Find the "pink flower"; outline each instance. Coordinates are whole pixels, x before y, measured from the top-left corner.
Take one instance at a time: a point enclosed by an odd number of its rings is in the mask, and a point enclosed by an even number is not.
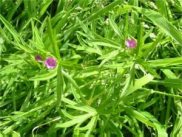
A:
[[[44,63],[47,68],[49,69],[53,69],[57,66],[57,62],[55,58],[51,57],[48,57],[45,61]]]
[[[125,41],[125,45],[129,48],[135,48],[137,45],[137,41],[134,39],[128,39]]]
[[[42,61],[42,57],[40,55],[36,55],[35,58],[35,59],[37,62],[41,62]]]

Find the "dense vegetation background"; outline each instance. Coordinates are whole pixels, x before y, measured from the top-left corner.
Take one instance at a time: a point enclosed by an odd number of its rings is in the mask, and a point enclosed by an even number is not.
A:
[[[182,0],[71,0],[0,0],[0,93],[0,137],[12,136],[15,137],[23,136],[44,137],[67,137],[71,136],[78,137],[165,137],[182,137],[182,131],[182,56]],[[52,58],[56,60],[55,68],[47,68],[44,61],[49,58]],[[130,39],[136,40],[137,44],[134,48],[126,47],[126,41]]]

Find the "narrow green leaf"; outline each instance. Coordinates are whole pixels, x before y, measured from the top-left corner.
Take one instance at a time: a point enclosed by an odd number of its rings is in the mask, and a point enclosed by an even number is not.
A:
[[[62,72],[62,68],[60,64],[61,63],[59,63],[57,71],[57,86],[56,90],[57,94],[57,101],[59,105],[61,102],[61,100],[64,88],[64,80]]]
[[[168,135],[165,128],[164,129],[164,125],[163,127],[154,116],[149,113],[145,111],[137,111],[133,109],[129,108],[126,108],[126,112],[130,114],[131,117],[134,117],[141,122],[147,125],[152,127],[153,128],[157,130],[158,136],[159,137],[168,137]]]
[[[41,81],[48,80],[55,77],[57,74],[57,70],[55,69],[56,70],[52,70],[48,72],[41,74],[36,75],[36,76],[29,79],[31,81],[36,81],[34,80],[39,81]]]
[[[57,38],[56,40],[57,36],[56,38],[56,32],[52,27],[50,18],[48,18],[48,34],[52,47],[54,50],[54,56],[55,54],[59,62],[61,61],[61,57],[59,52],[60,52],[59,48],[57,44]]]
[[[49,6],[52,2],[54,0],[46,0],[45,4],[44,2],[43,4],[40,11],[40,17],[44,14]]]
[[[120,29],[114,21],[115,20],[111,17],[107,20],[109,20],[109,23],[112,28],[116,34],[121,38],[119,39],[124,39],[122,33]]]
[[[150,67],[155,67],[153,68],[160,67],[167,67],[177,65],[181,65],[182,63],[182,57],[178,57],[174,58],[167,58],[163,59],[153,60],[148,61]]]
[[[75,117],[71,120],[64,123],[60,123],[56,124],[56,126],[54,127],[59,128],[65,128],[70,127],[76,124],[81,124],[82,123],[92,116],[91,114],[85,114],[78,116],[73,116]]]
[[[159,11],[162,15],[168,19],[169,18],[168,13],[167,1],[163,0],[157,0],[156,3],[157,6]]]
[[[113,2],[102,9],[99,10],[94,13],[90,16],[84,20],[84,22],[91,21],[97,19],[97,17],[98,17],[106,13],[107,12],[108,12],[112,9],[117,5],[120,3],[122,3],[122,0],[117,0]]]
[[[162,80],[157,80],[153,81],[153,83],[157,83],[157,84],[166,86],[167,87],[175,88],[182,89],[182,79],[166,79],[164,80],[160,81]]]
[[[78,106],[74,105],[67,105],[67,107],[77,110],[86,112],[91,113],[95,115],[97,114],[96,110],[93,108],[89,106],[84,106],[86,105],[82,106],[84,105],[76,105]]]
[[[104,57],[104,60],[102,60],[101,64],[98,66],[101,67],[107,62],[115,57],[119,54],[119,51],[117,50],[115,50],[110,53],[106,55],[103,55],[108,57]],[[102,57],[103,56],[99,57],[102,58]]]
[[[173,25],[165,18],[160,14],[157,12],[156,11],[142,8],[135,7],[136,10],[144,15],[148,18],[158,27],[159,27],[164,34],[168,34],[170,36],[175,40],[182,45],[182,34],[180,30],[177,30],[175,26]]]
[[[139,79],[136,79],[134,85],[131,84],[128,89],[126,93],[126,96],[133,93],[135,91],[141,88],[145,85],[149,83],[149,82],[153,80],[154,77],[152,75],[148,74]]]

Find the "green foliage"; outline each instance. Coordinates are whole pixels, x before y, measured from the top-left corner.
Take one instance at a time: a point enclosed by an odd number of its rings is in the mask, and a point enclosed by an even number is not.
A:
[[[112,1],[108,0],[0,0],[0,92],[0,137],[12,136],[53,137],[59,136],[64,137],[70,136],[77,137],[110,137],[114,136],[121,137],[147,137],[151,136],[166,137],[180,137],[182,133],[182,105],[181,101],[182,97],[182,78],[181,74],[182,66],[182,19],[181,21],[182,3],[178,0],[162,0],[158,1],[140,0],[116,0]],[[46,68],[43,61],[49,56],[57,58],[57,68],[50,70]],[[130,49],[125,46],[125,41],[129,38],[136,38],[138,47]],[[34,57],[39,54],[43,60],[39,62]]]

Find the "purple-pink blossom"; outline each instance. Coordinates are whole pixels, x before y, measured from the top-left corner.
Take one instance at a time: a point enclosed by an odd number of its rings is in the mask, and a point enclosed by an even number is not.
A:
[[[125,41],[125,45],[129,48],[135,48],[137,45],[137,41],[134,39],[128,39]]]
[[[42,61],[42,57],[40,55],[36,55],[35,58],[35,59],[37,62],[41,62]]]
[[[44,62],[45,66],[49,69],[53,69],[57,66],[57,62],[55,58],[51,57],[48,57]]]

